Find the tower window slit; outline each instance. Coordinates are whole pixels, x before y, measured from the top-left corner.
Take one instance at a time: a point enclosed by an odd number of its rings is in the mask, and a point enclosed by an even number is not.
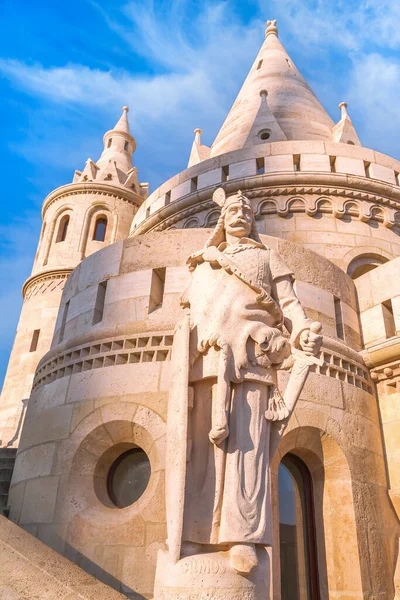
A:
[[[368,178],[370,178],[371,177],[370,172],[370,162],[364,161],[365,176]]]
[[[399,172],[397,172],[395,171],[394,173],[396,184],[397,185],[399,186],[400,184],[400,176]]]
[[[68,316],[69,307],[70,301],[67,301],[64,307],[60,329],[59,336],[59,342],[60,344],[63,340],[65,332],[65,328]]]
[[[257,173],[258,175],[266,173],[265,172],[265,165],[264,158],[262,157],[257,159],[256,160],[256,167]]]
[[[336,156],[330,156],[330,169],[332,173],[336,173]]]
[[[192,192],[197,191],[198,183],[198,179],[199,178],[195,177],[191,179],[191,183],[190,190]]]
[[[105,236],[107,227],[107,219],[104,217],[98,217],[96,220],[93,237],[93,240],[102,242],[105,240]]]
[[[171,200],[171,191],[170,191],[165,194],[165,205],[169,204]]]
[[[104,313],[105,300],[107,287],[107,280],[102,282],[98,285],[94,311],[92,324],[94,325],[102,321]]]
[[[338,338],[344,340],[344,331],[343,316],[341,302],[340,298],[334,297],[334,307],[335,315],[336,333]]]
[[[386,337],[387,339],[396,336],[396,324],[395,322],[392,302],[390,299],[382,303],[382,312]]]
[[[149,309],[149,314],[157,309],[162,307],[164,295],[165,280],[166,274],[166,268],[158,268],[152,270],[152,274],[150,290]]]
[[[296,172],[300,171],[300,155],[298,154],[294,155],[293,156],[293,161],[294,171]]]
[[[40,330],[38,329],[39,330],[34,330],[32,337],[30,348],[30,352],[35,352],[37,349],[40,333]]]
[[[124,146],[124,151],[126,151],[126,153],[129,149],[129,142],[125,141]]]
[[[222,182],[230,180],[229,179],[229,165],[222,167],[222,178],[221,180]]]
[[[107,148],[110,148],[112,144],[112,138],[109,138],[107,145]]]
[[[260,60],[258,63],[257,68],[258,71],[261,67],[263,62],[263,60]]]
[[[68,229],[70,219],[69,215],[64,215],[61,220],[59,226],[56,241],[56,243],[63,242],[66,240]]]

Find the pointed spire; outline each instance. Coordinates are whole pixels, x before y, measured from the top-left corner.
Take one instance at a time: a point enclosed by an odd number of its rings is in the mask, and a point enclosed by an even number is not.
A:
[[[129,125],[128,118],[127,114],[129,110],[128,106],[123,106],[122,111],[123,111],[121,116],[114,128],[113,131],[117,131],[125,133],[129,135],[131,135]]]
[[[100,168],[105,168],[109,162],[115,162],[117,168],[126,174],[132,167],[132,156],[136,148],[136,142],[130,131],[127,114],[129,109],[126,105],[122,109],[122,114],[113,129],[106,132],[103,138],[104,145],[104,149],[97,163]]]
[[[349,115],[347,111],[347,103],[342,101],[339,105],[341,112],[341,118],[339,122],[332,128],[332,138],[334,142],[339,143],[345,143],[353,145],[357,145],[361,146],[361,144],[354,126]]]
[[[189,167],[193,166],[209,158],[210,156],[210,149],[208,146],[201,144],[201,137],[202,131],[199,127],[194,130],[195,137],[193,142],[188,164],[188,168]]]
[[[288,140],[331,140],[333,122],[312,91],[296,67],[278,38],[277,20],[268,21],[264,42],[248,75],[212,146],[211,157],[242,148],[247,142],[260,108],[259,95],[262,90],[268,90],[268,106],[271,114]]]

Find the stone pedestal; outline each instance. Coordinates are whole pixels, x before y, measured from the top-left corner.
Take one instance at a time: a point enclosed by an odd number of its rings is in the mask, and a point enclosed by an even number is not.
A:
[[[270,573],[269,556],[267,550],[261,547],[257,551],[259,565],[247,576],[242,575],[231,569],[229,561],[229,551],[223,552],[208,552],[183,556],[176,564],[172,564],[167,551],[160,550],[158,556],[154,595],[154,600],[268,600],[270,596]]]

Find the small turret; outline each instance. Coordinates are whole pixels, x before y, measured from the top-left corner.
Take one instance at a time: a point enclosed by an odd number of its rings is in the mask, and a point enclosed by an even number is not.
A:
[[[334,142],[339,143],[346,143],[352,145],[356,145],[361,146],[361,144],[354,126],[347,111],[347,102],[342,102],[338,105],[341,110],[341,118],[339,122],[332,128],[332,138]]]
[[[202,131],[199,127],[194,130],[195,138],[193,143],[189,160],[188,167],[193,166],[209,158],[211,149],[208,146],[201,144],[201,137]]]
[[[106,132],[103,139],[104,145],[104,149],[97,163],[100,169],[104,168],[111,163],[115,163],[117,168],[126,173],[132,168],[132,156],[136,148],[136,142],[130,131],[127,114],[129,109],[125,105],[122,110],[122,114],[114,128]]]

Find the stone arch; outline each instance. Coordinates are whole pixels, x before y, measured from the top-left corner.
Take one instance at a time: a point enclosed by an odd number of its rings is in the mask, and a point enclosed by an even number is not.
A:
[[[107,224],[106,233],[104,241],[105,245],[113,243],[116,237],[117,220],[117,216],[105,203],[95,203],[88,208],[85,215],[82,229],[83,233],[81,240],[81,245],[80,249],[82,260],[86,255],[88,246],[92,241],[97,219],[102,217],[107,220]]]
[[[352,216],[359,217],[361,213],[361,208],[359,203],[355,201],[346,201],[343,206],[344,214],[347,215]]]
[[[279,521],[277,481],[279,464],[284,456],[289,453],[294,454],[304,462],[312,475],[317,545],[318,566],[321,598],[326,598],[332,595],[344,597],[362,595],[363,591],[356,520],[350,468],[345,454],[337,441],[330,435],[318,427],[305,426],[295,427],[284,436],[271,465],[273,504],[274,516],[273,514],[275,547],[279,547]],[[278,553],[273,554],[273,569],[274,587],[280,588],[280,567]],[[341,551],[344,538],[346,542],[346,555]]]
[[[205,223],[205,227],[214,227],[217,223],[220,216],[220,211],[218,210],[213,210],[207,215]]]
[[[296,198],[292,198],[288,201],[287,206],[288,212],[299,213],[307,212],[306,211],[306,202],[303,198],[299,197],[294,197]]]
[[[343,258],[344,269],[348,275],[354,279],[371,270],[395,258],[390,253],[383,249],[371,246],[362,246],[353,249],[346,254]]]
[[[277,205],[275,201],[269,199],[269,200],[264,201],[259,204],[256,216],[260,215],[275,214],[277,213]]]
[[[316,204],[316,208],[318,213],[331,214],[334,212],[334,205],[331,199],[330,199],[326,197],[322,197],[317,200]]]
[[[49,255],[52,247],[55,235],[59,228],[60,223],[63,217],[69,216],[70,220],[69,223],[69,227],[72,228],[73,224],[72,222],[71,224],[73,212],[73,206],[69,204],[65,204],[58,209],[55,213],[52,219],[49,227],[46,227],[47,233],[43,238],[43,242],[47,241],[45,248],[43,260],[43,266],[45,266],[48,262]]]
[[[193,218],[190,218],[186,221],[185,222],[183,226],[184,229],[195,228],[196,228],[200,227],[199,220],[195,217],[191,217]]]

